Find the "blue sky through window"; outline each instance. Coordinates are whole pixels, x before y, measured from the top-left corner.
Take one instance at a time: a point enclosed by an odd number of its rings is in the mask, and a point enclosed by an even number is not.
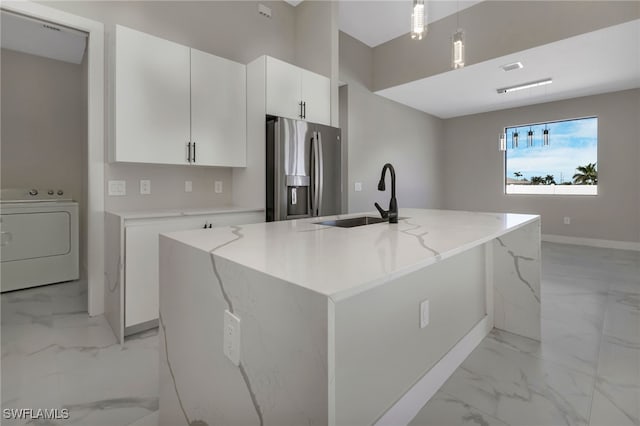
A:
[[[583,166],[589,163],[597,163],[597,117],[547,123],[549,131],[550,146],[543,146],[542,137],[545,124],[538,124],[530,126],[510,127],[506,129],[507,140],[506,163],[506,178],[515,178],[514,173],[521,172],[523,178],[530,180],[532,176],[540,176],[553,175],[557,183],[571,182],[578,166]],[[527,147],[527,134],[530,129],[534,131],[534,147]],[[512,148],[513,133],[517,130],[519,134],[519,148]]]

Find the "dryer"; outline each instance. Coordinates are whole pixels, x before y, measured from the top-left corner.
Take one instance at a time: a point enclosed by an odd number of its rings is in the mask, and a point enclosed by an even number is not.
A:
[[[79,251],[78,204],[60,190],[49,190],[41,191],[36,189],[24,190],[11,189],[0,191],[0,290],[4,292],[59,282],[74,280],[79,278]]]

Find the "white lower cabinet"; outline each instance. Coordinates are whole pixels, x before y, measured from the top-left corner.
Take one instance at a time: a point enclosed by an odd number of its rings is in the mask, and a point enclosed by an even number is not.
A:
[[[131,223],[125,227],[125,330],[135,326],[144,324],[158,319],[159,302],[158,297],[159,276],[158,272],[159,234],[169,232],[192,229],[197,228],[197,223],[193,223],[194,219],[186,220],[174,219],[147,223]]]
[[[173,217],[145,217],[138,214],[133,215],[109,213],[119,218],[114,221],[107,221],[107,234],[121,235],[122,241],[106,247],[107,251],[120,251],[120,270],[116,272],[107,271],[107,276],[119,274],[122,285],[116,288],[120,293],[120,297],[109,297],[108,292],[105,301],[105,312],[117,314],[107,314],[107,318],[120,341],[126,336],[156,326],[159,315],[159,234],[184,230],[202,229],[208,223],[214,227],[221,226],[250,224],[264,221],[264,210],[252,210],[248,211],[181,215]],[[113,228],[120,227],[120,229],[109,229],[109,223]],[[110,304],[120,304],[120,306],[106,306]],[[117,257],[112,252],[110,257]]]

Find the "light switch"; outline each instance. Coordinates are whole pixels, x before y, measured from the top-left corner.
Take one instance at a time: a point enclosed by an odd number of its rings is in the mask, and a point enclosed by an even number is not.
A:
[[[222,193],[223,191],[223,182],[221,181],[215,181],[214,184],[214,189],[215,193]]]
[[[362,190],[362,183],[360,182],[355,182],[354,186],[354,190],[357,192],[363,191]]]
[[[192,181],[185,181],[185,192],[192,192]]]
[[[151,194],[151,181],[149,180],[140,180],[140,194],[143,195],[147,195]]]
[[[126,195],[126,181],[122,180],[109,180],[108,183],[108,195],[111,196],[122,196]]]

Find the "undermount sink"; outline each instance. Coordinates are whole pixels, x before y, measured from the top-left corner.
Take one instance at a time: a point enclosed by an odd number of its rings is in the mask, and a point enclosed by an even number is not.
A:
[[[315,222],[315,224],[348,228],[379,223],[388,221],[385,219],[377,217],[365,216],[360,217],[356,217],[336,220],[331,220],[320,222]]]

